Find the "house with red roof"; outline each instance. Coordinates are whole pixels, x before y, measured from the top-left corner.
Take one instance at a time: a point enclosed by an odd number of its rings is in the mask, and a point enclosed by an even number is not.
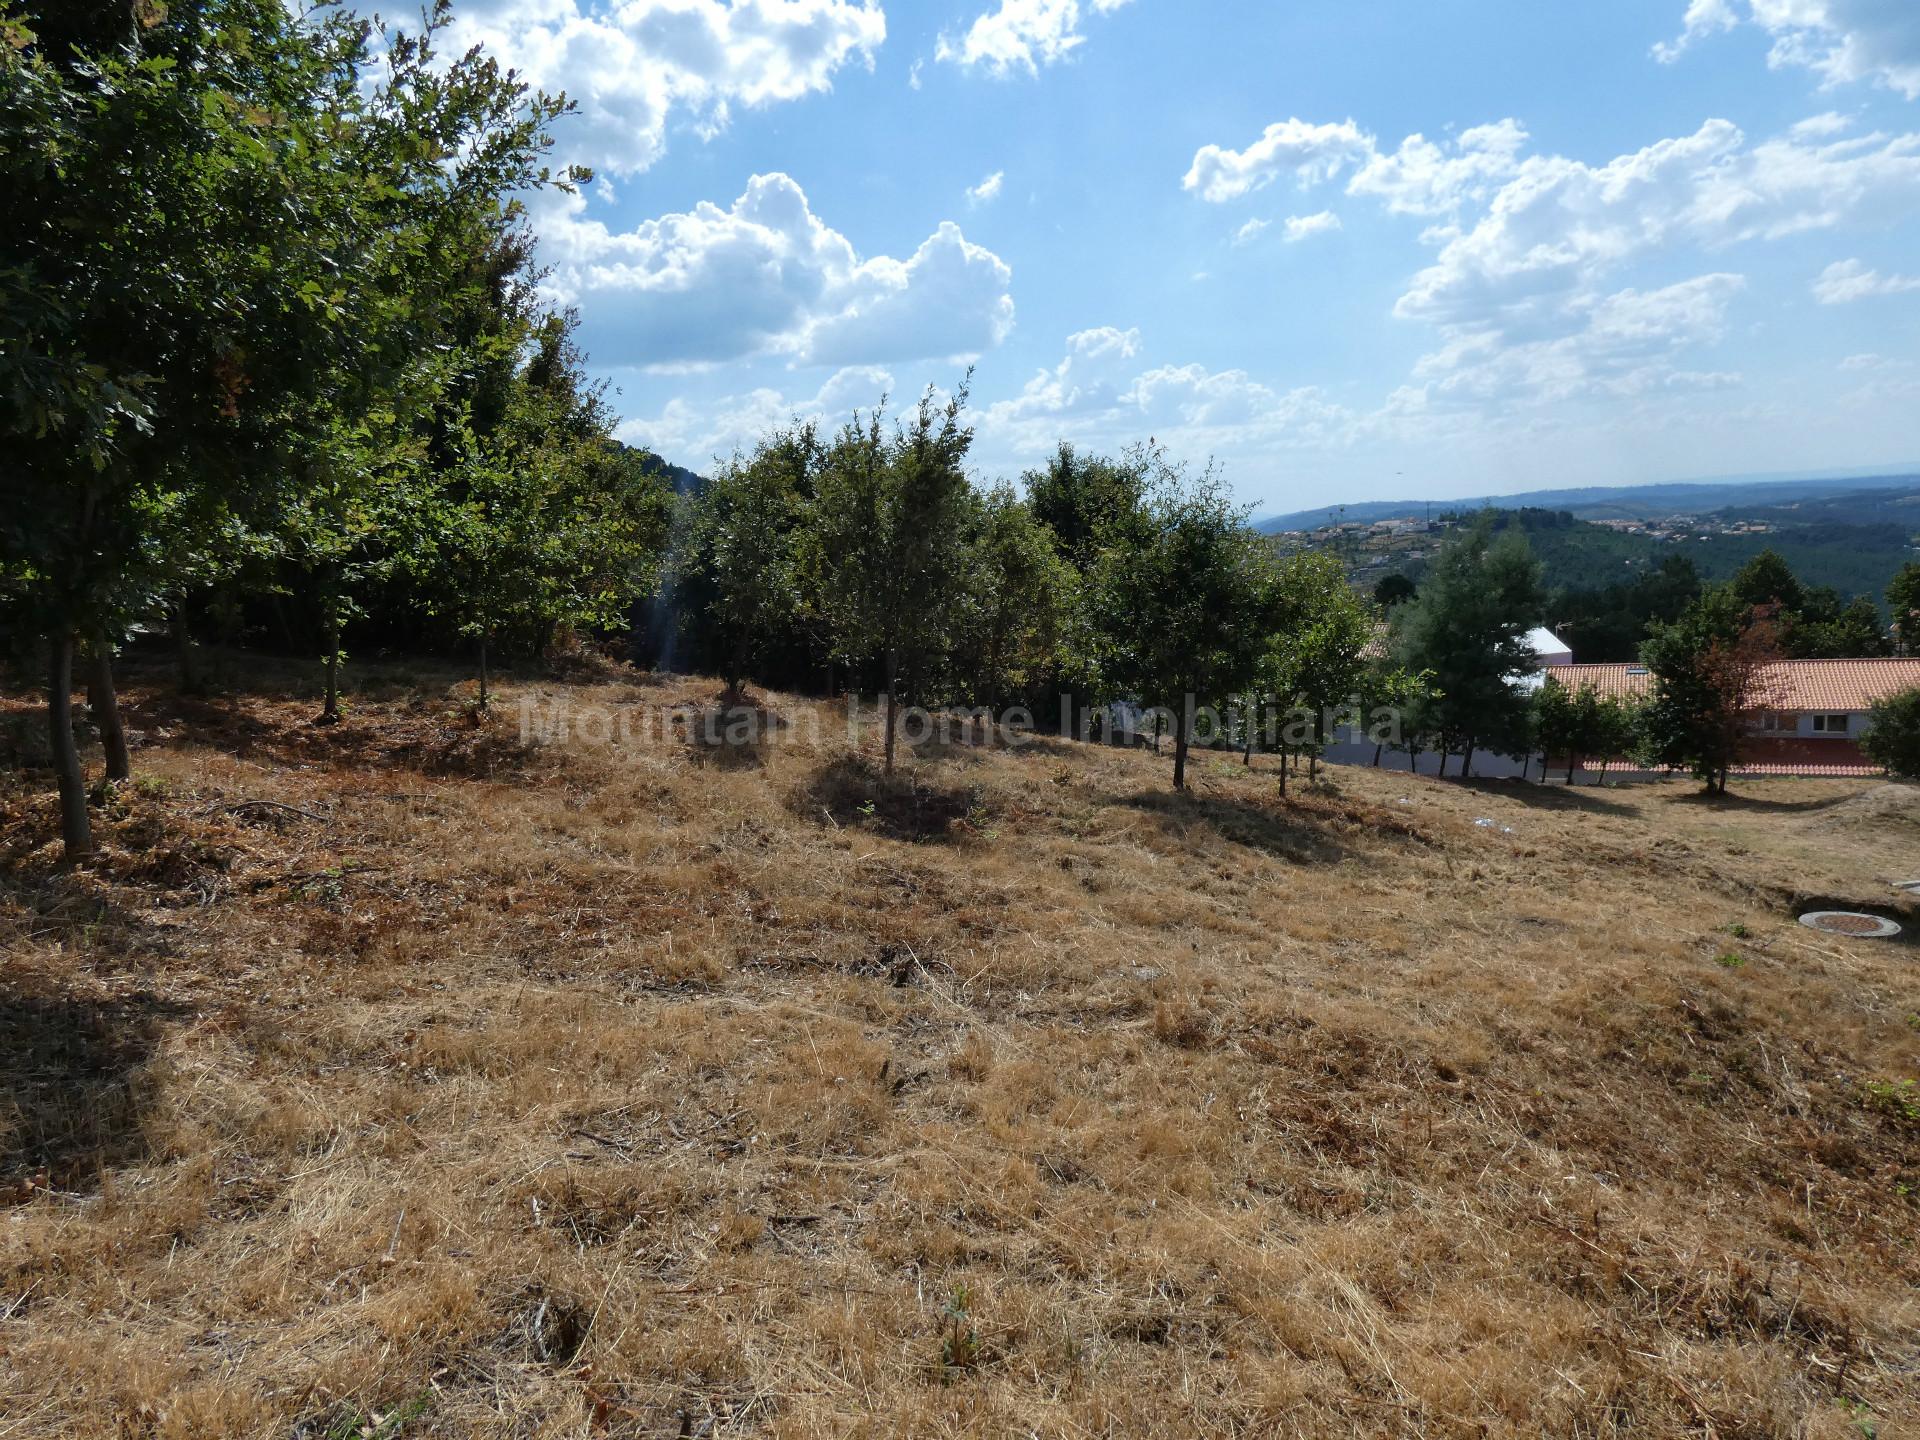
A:
[[[1868,710],[1877,701],[1920,686],[1920,657],[1896,658],[1788,660],[1765,667],[1759,687],[1775,702],[1770,709],[1756,714],[1736,775],[1871,776],[1881,772],[1861,751],[1858,742],[1868,725]],[[1576,664],[1554,667],[1549,673],[1551,681],[1574,689],[1589,688],[1604,697],[1641,701],[1651,696],[1654,680],[1645,666],[1633,664]]]

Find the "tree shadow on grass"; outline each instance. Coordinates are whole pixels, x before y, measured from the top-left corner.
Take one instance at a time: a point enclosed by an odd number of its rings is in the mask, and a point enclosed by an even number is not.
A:
[[[56,994],[25,993],[11,986],[0,989],[0,1201],[26,1199],[38,1188],[85,1193],[96,1187],[103,1170],[141,1161],[148,1149],[143,1126],[142,1076],[157,1047],[166,1021],[187,1013],[187,1006],[143,992],[110,999],[84,999]]]
[[[134,693],[122,699],[125,722],[145,746],[211,749],[250,762],[292,766],[317,764],[348,769],[397,767],[436,777],[489,779],[522,772],[535,762],[540,748],[523,737],[515,715],[501,706],[489,711],[422,697],[403,707],[347,715],[338,725],[315,724],[318,707],[294,703],[297,696],[258,690],[211,697],[157,690]]]
[[[1529,809],[1568,813],[1595,813],[1622,816],[1635,814],[1632,807],[1597,793],[1598,787],[1583,785],[1569,787],[1560,782],[1469,780],[1452,782],[1475,792],[1512,800]]]
[[[689,707],[672,711],[671,722],[675,733],[683,736],[693,758],[723,769],[763,768],[769,747],[778,744],[780,735],[792,726],[787,717],[767,703],[756,701],[744,692],[736,698],[722,693],[715,701],[701,709]]]
[[[1141,792],[1111,801],[1157,818],[1168,833],[1177,834],[1195,826],[1205,826],[1225,839],[1291,863],[1305,865],[1332,865],[1353,856],[1352,848],[1337,832],[1337,827],[1318,808],[1296,807],[1275,797],[1272,801],[1254,801],[1192,791],[1168,791]]]
[[[982,817],[980,791],[974,786],[937,786],[923,783],[902,772],[887,777],[878,765],[862,756],[841,756],[819,769],[811,779],[789,796],[789,808],[802,818],[916,843],[959,841],[976,834]]]
[[[1728,813],[1767,813],[1807,815],[1834,808],[1851,799],[1852,795],[1820,796],[1799,800],[1778,800],[1742,795],[1737,789],[1724,794],[1709,793],[1703,788],[1672,797],[1669,803]],[[1737,776],[1732,782],[1736,787],[1739,783]]]

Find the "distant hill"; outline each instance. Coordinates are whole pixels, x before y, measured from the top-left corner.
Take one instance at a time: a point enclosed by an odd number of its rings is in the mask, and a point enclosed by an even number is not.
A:
[[[1524,508],[1568,512],[1581,519],[1653,519],[1679,515],[1780,507],[1848,497],[1876,491],[1920,492],[1920,469],[1912,473],[1865,477],[1704,481],[1621,487],[1586,487],[1464,499],[1373,501],[1294,512],[1257,521],[1255,527],[1265,533],[1316,528],[1338,522],[1370,522],[1485,507],[1515,510]]]
[[[669,462],[654,452],[616,440],[614,444],[625,450],[641,456],[643,465],[647,471],[662,475],[676,494],[698,493],[705,489],[707,482],[706,478],[689,469]]]
[[[1705,581],[1728,580],[1754,556],[1770,548],[1781,555],[1805,585],[1831,587],[1847,599],[1862,595],[1880,605],[1890,579],[1911,556],[1908,540],[1920,525],[1920,496],[1914,497],[1901,524],[1873,519],[1858,520],[1842,503],[1832,506],[1839,516],[1767,517],[1782,527],[1765,534],[1710,533],[1682,540],[1661,540],[1621,532],[1562,513],[1494,511],[1496,528],[1521,528],[1544,567],[1550,589],[1597,589],[1648,572],[1669,555],[1687,556]],[[1737,506],[1722,515],[1743,520],[1756,518],[1753,512]]]

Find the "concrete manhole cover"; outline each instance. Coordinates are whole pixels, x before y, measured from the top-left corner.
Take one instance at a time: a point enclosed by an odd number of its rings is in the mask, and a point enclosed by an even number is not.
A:
[[[1857,938],[1891,938],[1901,934],[1901,926],[1895,922],[1869,914],[1839,911],[1815,911],[1800,916],[1800,924],[1813,929]]]

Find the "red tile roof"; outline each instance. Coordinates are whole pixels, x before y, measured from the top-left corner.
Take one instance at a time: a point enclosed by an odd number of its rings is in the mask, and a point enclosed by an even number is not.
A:
[[[1779,697],[1778,709],[1800,712],[1864,711],[1876,700],[1920,686],[1920,657],[1783,661],[1766,668],[1763,683]],[[1604,697],[1641,698],[1651,693],[1652,678],[1643,667],[1624,664],[1593,664],[1552,667],[1545,672],[1553,681],[1574,688],[1591,688]]]

